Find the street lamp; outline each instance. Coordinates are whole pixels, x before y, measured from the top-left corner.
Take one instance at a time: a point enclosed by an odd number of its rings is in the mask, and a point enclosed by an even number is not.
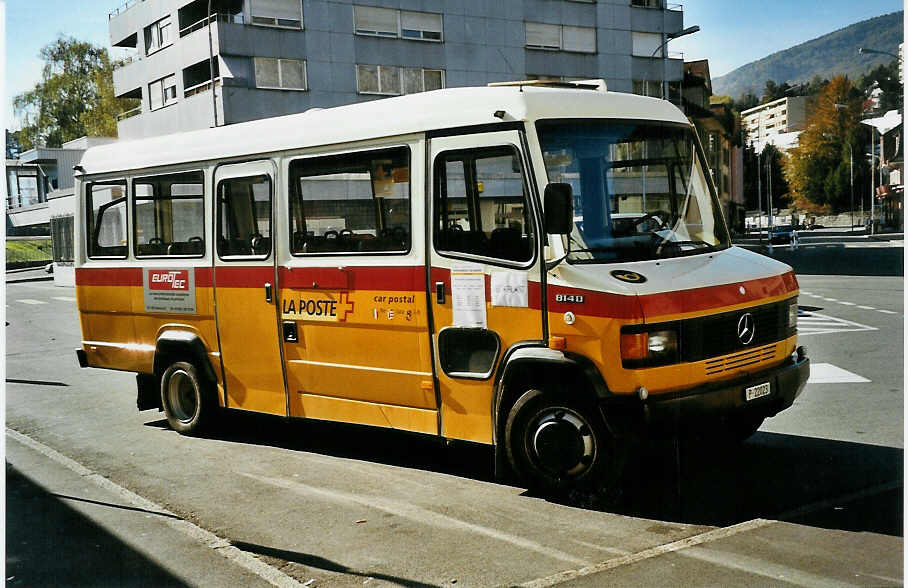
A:
[[[665,40],[652,52],[651,59],[655,57],[656,53],[666,45],[671,40],[684,36],[695,33],[700,31],[700,28],[697,24],[682,30],[676,33],[664,33]],[[665,52],[663,52],[662,92],[662,99],[665,100],[668,94],[667,89],[667,79],[666,71],[667,57]]]
[[[887,55],[897,59],[899,59],[899,56],[895,54],[889,52],[867,48],[861,47],[857,50],[859,54],[878,54]]]

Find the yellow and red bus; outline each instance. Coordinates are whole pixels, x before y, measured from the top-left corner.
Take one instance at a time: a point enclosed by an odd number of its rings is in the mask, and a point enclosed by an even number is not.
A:
[[[529,484],[559,489],[600,483],[614,460],[616,446],[645,432],[669,427],[724,428],[742,438],[755,432],[764,419],[790,407],[808,378],[809,361],[797,341],[797,282],[790,266],[732,245],[696,133],[681,111],[666,101],[607,91],[601,82],[564,84],[515,83],[493,87],[448,89],[209,129],[93,147],[77,169],[76,287],[82,332],[79,365],[136,372],[139,409],[161,408],[175,431],[197,434],[223,409],[363,424],[494,445],[499,467],[512,466]]]

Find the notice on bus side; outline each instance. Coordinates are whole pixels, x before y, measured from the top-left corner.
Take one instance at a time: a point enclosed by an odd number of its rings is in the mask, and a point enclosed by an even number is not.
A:
[[[143,272],[144,300],[146,312],[155,313],[197,314],[196,304],[194,276],[194,269],[179,269],[145,268]]]
[[[462,266],[454,266],[451,270],[451,282],[453,321],[453,326],[466,327],[480,327],[485,328],[487,324],[485,292],[485,275],[482,266],[464,265]]]

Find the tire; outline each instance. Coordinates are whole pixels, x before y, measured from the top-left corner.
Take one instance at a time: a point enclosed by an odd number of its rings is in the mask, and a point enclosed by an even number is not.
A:
[[[766,418],[761,415],[744,415],[738,415],[730,417],[726,420],[725,427],[728,438],[738,443],[742,443],[755,434]]]
[[[204,431],[212,419],[215,408],[211,386],[207,380],[201,377],[197,368],[190,362],[177,361],[170,365],[163,374],[161,380],[161,403],[167,419],[172,429],[183,435],[197,435]]]
[[[508,457],[514,469],[532,489],[558,493],[576,490],[600,490],[602,485],[609,482],[609,475],[615,464],[613,440],[607,431],[602,417],[594,407],[585,406],[571,399],[556,398],[539,390],[529,390],[520,397],[510,410],[505,428],[505,439]]]

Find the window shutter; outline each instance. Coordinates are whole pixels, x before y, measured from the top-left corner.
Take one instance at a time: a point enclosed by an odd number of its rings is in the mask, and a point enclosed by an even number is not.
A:
[[[354,6],[354,21],[355,31],[365,33],[398,35],[398,22],[397,11],[392,9],[358,6]]]
[[[401,28],[411,30],[433,32],[441,34],[442,30],[442,18],[440,14],[401,11]]]
[[[379,91],[378,76],[378,66],[362,65],[357,65],[357,72],[358,92],[370,92],[375,93]]]
[[[388,66],[380,66],[379,70],[380,84],[380,90],[382,93],[397,94],[401,94],[401,77],[398,67]]]
[[[154,110],[161,107],[163,104],[163,98],[162,81],[156,81],[149,84],[149,99],[150,109]]]
[[[441,70],[424,70],[424,87],[425,91],[429,91],[443,88],[443,75]]]
[[[281,87],[293,89],[305,89],[304,61],[294,60],[282,59],[280,61]]]
[[[563,26],[563,50],[570,51],[596,53],[596,30],[590,27]]]
[[[278,60],[271,58],[257,58],[254,59],[255,81],[257,87],[279,87]]]
[[[417,93],[423,91],[423,87],[422,70],[419,68],[404,68],[403,71],[404,88],[404,93],[407,94]]]
[[[253,18],[275,19],[276,24],[281,24],[287,26],[300,26],[302,19],[302,5],[300,0],[252,0],[251,13]]]
[[[556,49],[560,49],[560,26],[554,25],[539,23],[525,22],[526,36],[526,46]]]
[[[660,34],[650,33],[632,32],[632,36],[633,56],[652,57],[654,53],[662,42]],[[658,51],[655,56],[662,57],[662,51]]]

